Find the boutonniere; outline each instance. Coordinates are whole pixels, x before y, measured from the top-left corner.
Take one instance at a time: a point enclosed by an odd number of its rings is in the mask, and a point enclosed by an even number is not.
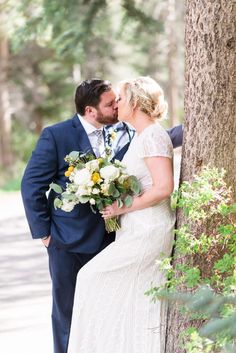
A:
[[[111,147],[115,139],[116,139],[117,133],[116,129],[109,129],[109,131],[106,136],[106,142],[105,140],[107,146]]]

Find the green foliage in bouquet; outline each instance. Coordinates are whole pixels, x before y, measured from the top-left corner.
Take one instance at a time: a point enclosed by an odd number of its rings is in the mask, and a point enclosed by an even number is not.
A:
[[[146,294],[151,296],[153,300],[164,298],[185,304],[179,309],[190,317],[193,326],[184,333],[185,348],[188,353],[199,353],[236,352],[235,342],[236,336],[235,322],[236,314],[235,306],[236,302],[236,226],[235,221],[236,205],[232,200],[231,190],[227,186],[224,180],[225,171],[214,168],[205,167],[200,174],[196,176],[193,182],[183,182],[179,190],[173,195],[176,207],[181,208],[186,216],[187,222],[180,228],[176,230],[175,251],[173,257],[167,258],[163,255],[163,259],[158,259],[157,264],[161,270],[165,271],[167,280],[164,286],[151,288]],[[194,327],[194,319],[201,319],[204,324],[200,329]],[[179,292],[179,288],[184,288],[185,292]],[[174,259],[175,267],[171,264]]]
[[[64,191],[61,186],[54,183],[50,183],[50,188],[60,195],[59,197],[55,198],[54,205],[55,208],[59,208],[67,212],[72,211],[75,206],[80,203],[90,203],[91,210],[94,212],[101,211],[107,206],[117,201],[119,207],[125,206],[129,207],[132,205],[133,197],[140,194],[141,188],[140,183],[135,176],[126,174],[124,165],[118,160],[111,162],[108,154],[104,157],[96,158],[91,154],[76,152],[78,151],[74,151],[65,157],[65,161],[70,165],[64,175],[69,178],[69,180]],[[119,225],[116,218],[112,218],[105,221],[106,229],[109,232],[119,229]]]

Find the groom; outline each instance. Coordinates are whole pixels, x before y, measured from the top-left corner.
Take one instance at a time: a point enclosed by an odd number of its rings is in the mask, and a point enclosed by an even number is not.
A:
[[[107,234],[104,227],[104,222],[99,213],[92,213],[88,204],[77,205],[72,211],[68,213],[54,207],[53,203],[56,196],[52,190],[46,198],[46,193],[51,182],[59,183],[64,188],[68,179],[64,175],[68,167],[63,158],[72,151],[91,152],[98,156],[105,147],[105,143],[112,125],[115,124],[117,136],[113,144],[114,157],[121,160],[127,150],[134,133],[125,123],[117,123],[117,110],[116,95],[108,81],[94,79],[83,82],[76,88],[75,103],[77,114],[72,118],[44,129],[38,141],[37,145],[27,166],[22,181],[22,194],[25,210],[33,239],[41,239],[47,250],[49,258],[49,266],[52,283],[53,306],[52,311],[52,321],[54,344],[54,353],[66,353],[67,349],[70,328],[76,278],[78,272],[82,266],[114,240],[114,234]],[[182,127],[176,127],[169,132],[175,148],[182,143]],[[105,125],[109,126],[103,129]]]

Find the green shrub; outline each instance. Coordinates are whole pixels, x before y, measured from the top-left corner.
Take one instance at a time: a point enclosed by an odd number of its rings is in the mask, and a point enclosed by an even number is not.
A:
[[[235,310],[236,302],[235,292],[236,288],[236,225],[233,220],[236,212],[236,204],[232,202],[231,191],[224,182],[225,171],[214,168],[205,167],[200,174],[196,176],[193,182],[183,182],[180,188],[173,196],[176,207],[182,208],[188,222],[176,231],[175,251],[173,257],[161,259],[157,261],[159,268],[166,272],[167,281],[164,286],[151,288],[146,294],[151,296],[153,300],[164,298],[173,301],[183,303],[189,319],[204,319],[205,322],[199,330],[193,326],[184,333],[185,343],[184,348],[190,353],[197,353],[236,352],[235,340],[236,336],[236,314]],[[180,292],[178,288],[186,288]],[[175,267],[171,266],[174,259]]]

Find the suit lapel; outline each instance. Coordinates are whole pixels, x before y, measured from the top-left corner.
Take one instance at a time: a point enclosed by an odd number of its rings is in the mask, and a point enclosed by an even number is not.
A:
[[[128,143],[120,149],[112,159],[111,161],[114,161],[116,159],[121,161],[123,158],[129,147],[130,143],[130,142]]]
[[[90,153],[94,154],[92,147],[89,140],[88,136],[79,119],[77,115],[75,115],[72,119],[72,123],[74,130],[75,128],[77,143],[78,141],[79,151],[85,153]]]

